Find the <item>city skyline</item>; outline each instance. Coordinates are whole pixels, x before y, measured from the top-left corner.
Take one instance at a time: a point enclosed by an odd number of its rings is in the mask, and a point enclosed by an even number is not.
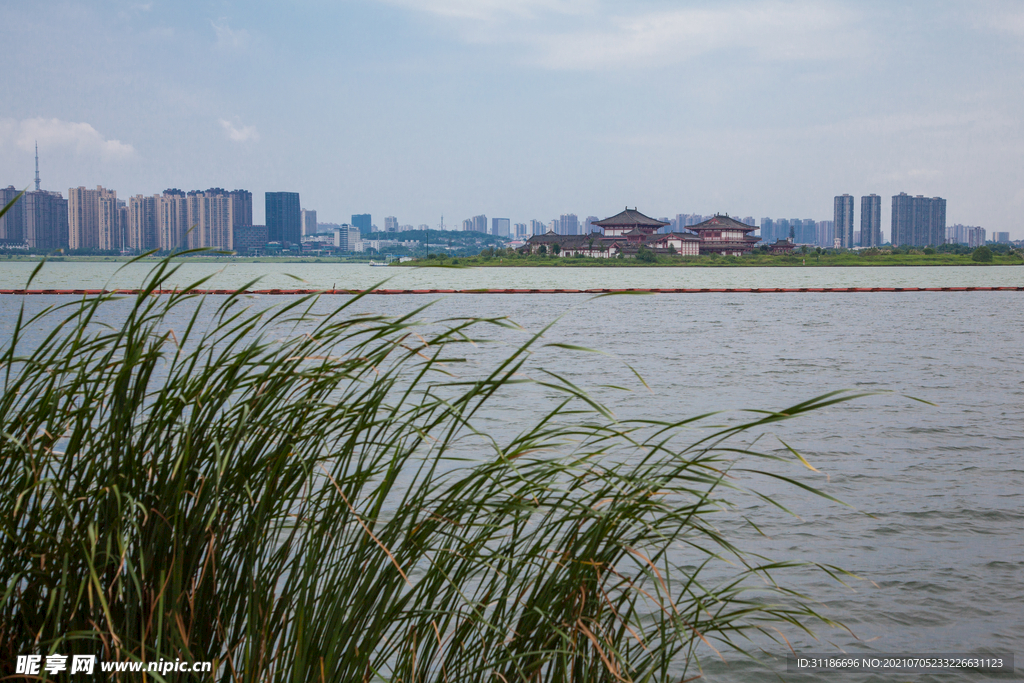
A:
[[[415,217],[407,223],[437,225],[440,215],[557,216],[574,207],[609,216],[628,203],[662,216],[684,210],[709,214],[829,217],[836,193],[947,197],[950,223],[973,223],[1024,238],[1018,217],[1024,213],[1024,123],[1018,113],[1024,103],[1024,6],[1007,0],[886,3],[848,0],[697,1],[639,0],[624,7],[606,0],[497,0],[470,4],[462,0],[357,0],[346,3],[143,2],[70,0],[60,5],[13,5],[0,29],[5,97],[0,113],[0,176],[20,189],[33,183],[34,141],[39,142],[43,188],[115,186],[125,198],[165,187],[245,187],[256,193],[300,187],[306,204],[335,222],[355,212]],[[882,211],[882,231],[890,231],[888,211]]]
[[[227,194],[233,195],[232,204],[236,214],[242,218],[233,222],[237,225],[258,225],[262,223],[253,216],[261,218],[266,225],[266,211],[262,217],[253,210],[252,197],[253,193],[245,190],[235,190]],[[871,226],[880,234],[878,245],[890,241],[892,237],[892,221],[881,220],[888,217],[888,213],[880,211],[880,198],[875,192],[868,195],[861,196],[861,211],[866,206],[864,202],[870,200],[873,214]],[[851,246],[875,246],[875,244],[862,244],[862,238],[853,239],[853,235],[860,235],[863,231],[863,213],[859,218],[853,208],[853,196],[844,193],[844,206],[849,212],[850,228],[849,241],[836,234],[843,248]],[[586,225],[580,224],[568,229],[572,232],[566,232],[565,221],[569,215],[576,216],[577,214],[560,213],[558,217],[547,222],[548,229],[555,225],[557,232],[564,234],[577,234],[576,230],[582,231],[586,229]],[[314,226],[317,222],[317,210],[312,210],[301,208],[298,215],[299,235],[309,234],[306,230],[307,222]],[[399,225],[399,219],[394,216],[388,216],[384,218],[385,227],[375,226],[382,232],[392,232],[413,229],[416,223]],[[491,233],[491,229],[485,230],[479,228],[480,222],[488,219],[486,214],[480,214],[462,222],[462,230],[472,229],[477,231]],[[727,211],[717,211],[708,215],[696,214],[674,214],[673,225],[682,217],[692,216],[690,224],[715,215],[731,215],[737,218],[740,214],[732,214]],[[35,172],[34,181],[37,188],[34,192],[39,192],[40,180],[38,154],[38,148],[35,146]],[[1020,238],[1014,236],[1014,230],[1002,231],[987,226],[986,230],[991,233],[1000,232],[1008,232],[1013,240],[1024,238],[1024,229]],[[777,219],[788,223],[794,220],[806,222],[813,221],[819,224],[816,229],[820,232],[822,221],[815,219]],[[441,218],[436,225],[426,224],[418,224],[418,229],[441,229]],[[284,193],[268,191],[264,195],[288,194],[292,196],[292,201],[298,201],[297,193],[292,192]],[[834,200],[834,217],[839,218],[838,211],[840,195],[835,195]],[[460,229],[456,223],[450,222],[444,226],[443,230],[456,230]],[[240,192],[245,193],[248,197],[244,204],[239,204],[239,198],[234,196]],[[750,217],[742,219],[749,224],[761,227],[761,223]],[[900,192],[892,195],[894,201],[900,196],[908,196],[907,192]],[[769,230],[773,242],[775,237],[773,232],[775,225],[770,223]],[[821,246],[826,246],[827,240],[815,239]],[[528,233],[533,234],[539,234],[534,226]],[[63,194],[61,190],[44,190],[43,192],[57,192]],[[807,239],[801,243],[811,243],[816,241]],[[69,198],[72,191],[77,188],[71,187],[68,191]],[[467,228],[467,224],[472,224],[477,227]],[[515,236],[510,227],[509,236]],[[372,213],[359,215],[372,217]],[[333,217],[342,222],[343,217]],[[220,187],[213,190],[223,191]],[[85,189],[84,185],[76,189]],[[357,214],[352,214],[353,221]],[[532,225],[536,220],[530,219]],[[967,223],[973,222],[968,218]],[[786,237],[780,233],[781,238]],[[512,219],[501,219],[507,221]],[[891,215],[896,216],[895,212]]]
[[[214,188],[186,192],[173,187],[153,196],[135,195],[126,200],[117,198],[116,190],[99,186],[94,190],[85,187],[69,188],[67,200],[60,193],[39,189],[24,194],[0,220],[0,244],[39,249],[99,250],[106,252],[139,253],[151,250],[171,251],[181,248],[210,248],[243,251],[261,250],[273,241],[285,249],[296,247],[309,236],[329,234],[337,248],[352,243],[348,236],[338,238],[336,232],[351,229],[356,236],[373,231],[385,234],[431,229],[429,225],[401,224],[396,216],[385,216],[383,230],[373,224],[371,214],[352,214],[350,224],[317,221],[317,211],[301,207],[299,192],[265,192],[266,214],[271,217],[270,225],[253,225],[252,194],[249,190]],[[855,230],[854,196],[848,194],[834,197],[835,221],[762,217],[759,224],[752,216],[732,219],[759,231],[759,239],[767,244],[783,241],[818,247],[863,248],[880,246],[889,242],[879,229],[882,198],[874,194],[861,197],[860,230]],[[912,196],[902,193],[892,196],[892,220],[896,228],[895,246],[921,247],[955,243],[975,247],[986,243],[986,233],[991,232],[993,242],[1010,242],[1008,231],[989,231],[980,226],[946,224],[946,200],[939,197]],[[581,222],[579,216],[570,212],[548,222],[512,223],[510,218],[492,217],[482,213],[462,222],[462,230],[519,240],[549,234],[580,237],[600,230],[598,216],[591,215]],[[729,215],[679,214],[658,219],[663,226],[658,233],[692,232],[694,225]],[[11,186],[0,189],[0,202],[6,203],[19,196],[18,190]]]

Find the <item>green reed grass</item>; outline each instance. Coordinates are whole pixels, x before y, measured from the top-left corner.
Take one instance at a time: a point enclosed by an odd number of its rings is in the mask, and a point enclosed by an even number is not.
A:
[[[398,318],[354,313],[354,297],[324,316],[314,313],[315,297],[300,297],[270,309],[241,295],[205,299],[186,293],[153,295],[175,272],[162,262],[135,297],[89,296],[30,316],[23,308],[2,351],[3,397],[0,403],[0,581],[0,661],[10,675],[17,654],[95,654],[106,660],[214,660],[217,681],[679,681],[699,674],[698,654],[747,647],[755,630],[777,639],[774,625],[802,631],[827,621],[797,592],[776,582],[775,574],[792,566],[742,552],[713,525],[737,487],[728,470],[737,459],[780,459],[750,448],[747,433],[851,397],[829,395],[736,425],[695,432],[693,422],[621,421],[566,378],[534,368],[533,351],[545,342],[538,333],[482,374],[457,360],[506,321],[464,319],[421,326],[422,309]],[[501,441],[475,427],[488,407],[516,405],[527,390],[557,397],[551,412]]]

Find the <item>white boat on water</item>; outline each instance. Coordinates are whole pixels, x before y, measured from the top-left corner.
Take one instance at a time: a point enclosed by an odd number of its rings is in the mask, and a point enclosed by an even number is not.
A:
[[[402,259],[395,255],[390,253],[384,255],[386,260],[382,262],[378,261],[375,261],[371,259],[369,263],[370,266],[387,266],[396,260],[401,261]]]

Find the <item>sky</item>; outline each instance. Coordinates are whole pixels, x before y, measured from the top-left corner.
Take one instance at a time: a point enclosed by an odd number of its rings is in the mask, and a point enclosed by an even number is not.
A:
[[[947,224],[977,225],[1024,239],[1024,3],[1019,0],[765,0],[672,1],[668,0],[251,0],[99,1],[4,0],[0,37],[0,186],[30,187],[34,173],[34,141],[38,141],[43,189],[104,185],[124,197],[167,189],[243,188],[254,192],[254,221],[263,222],[263,192],[298,191],[304,208],[317,210],[319,222],[348,222],[353,213],[370,213],[379,227],[390,214],[404,224],[457,227],[471,215],[548,221],[564,213],[609,217],[627,205],[655,217],[689,213],[831,220],[836,194],[883,196],[883,232],[889,233],[890,196],[902,192],[947,198]]]

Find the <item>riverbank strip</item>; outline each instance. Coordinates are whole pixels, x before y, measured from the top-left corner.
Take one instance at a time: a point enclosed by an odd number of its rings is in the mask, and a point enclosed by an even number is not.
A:
[[[970,287],[856,287],[800,288],[642,288],[586,289],[377,289],[366,290],[350,289],[317,290],[313,289],[270,289],[237,291],[228,289],[158,290],[150,292],[155,295],[175,295],[182,294],[205,295],[233,295],[237,294],[262,295],[361,295],[366,294],[387,295],[430,294],[597,294],[620,293],[640,294],[755,293],[862,293],[885,292],[965,292],[988,291],[1024,291],[1024,286],[974,286]],[[142,291],[135,289],[0,289],[0,295],[34,295],[87,296],[111,294],[128,295],[137,295]]]

